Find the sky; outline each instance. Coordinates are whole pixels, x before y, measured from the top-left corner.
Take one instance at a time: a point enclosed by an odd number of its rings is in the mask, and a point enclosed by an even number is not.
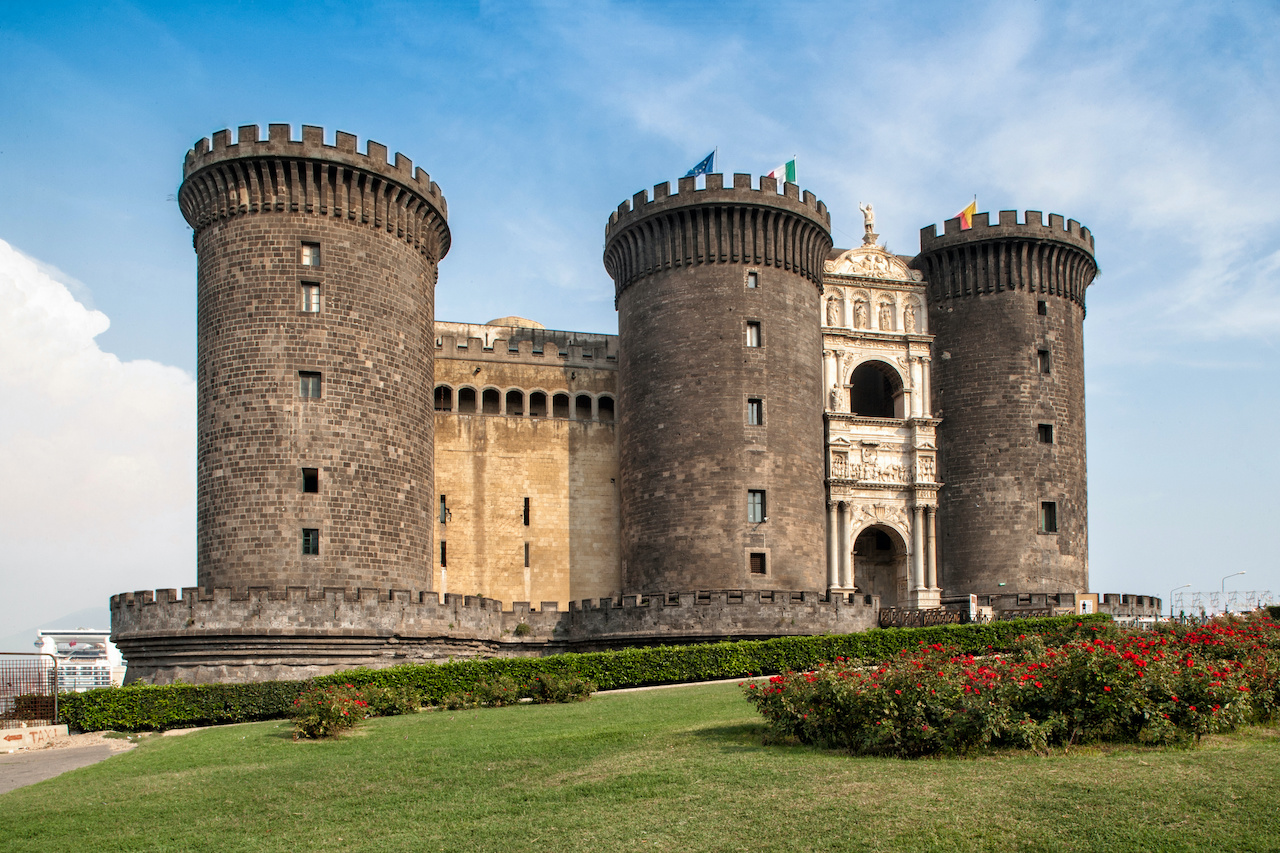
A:
[[[611,282],[601,264],[605,219],[622,199],[683,174],[715,147],[718,171],[762,174],[795,156],[800,184],[828,203],[837,247],[859,243],[862,201],[873,201],[884,245],[914,255],[920,227],[953,217],[976,193],[979,210],[1036,209],[1075,218],[1093,230],[1101,275],[1088,291],[1085,328],[1091,582],[1094,591],[1168,596],[1174,587],[1226,589],[1280,591],[1276,552],[1280,362],[1280,8],[1271,3],[547,3],[0,3],[0,583],[0,635],[104,603],[113,592],[195,585],[196,255],[175,201],[184,154],[199,137],[244,124],[314,124],[381,142],[429,171],[447,196],[453,248],[441,264],[435,316],[467,323],[520,314],[555,329],[616,333]]]

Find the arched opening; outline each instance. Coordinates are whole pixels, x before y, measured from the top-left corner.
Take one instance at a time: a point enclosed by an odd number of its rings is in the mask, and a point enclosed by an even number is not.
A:
[[[448,412],[452,410],[452,390],[449,386],[443,385],[435,387],[434,396],[434,407],[436,411]]]
[[[863,593],[880,596],[882,609],[905,605],[908,599],[908,563],[905,543],[899,534],[891,528],[874,524],[860,532],[855,541],[853,552],[854,573],[856,585]]]
[[[529,415],[532,417],[547,417],[547,401],[546,394],[536,390],[529,395]]]
[[[496,415],[501,413],[501,399],[500,392],[495,389],[485,389],[482,394],[482,412],[485,414],[491,414]]]
[[[563,418],[567,419],[569,417],[570,399],[567,394],[555,394],[553,398],[552,409],[552,416],[555,418]]]
[[[614,402],[613,398],[606,395],[603,395],[598,398],[598,419],[602,422],[614,422]]]
[[[520,390],[509,390],[506,395],[506,409],[505,414],[509,416],[522,416],[524,413],[524,393]]]
[[[897,371],[888,364],[878,361],[869,361],[857,366],[850,379],[850,411],[855,415],[878,418],[901,418],[905,416],[903,383]]]
[[[575,400],[574,417],[577,420],[588,421],[592,419],[592,404],[590,396],[583,394],[577,396]]]
[[[457,411],[460,413],[476,413],[476,391],[472,388],[462,388],[458,390],[457,399]]]

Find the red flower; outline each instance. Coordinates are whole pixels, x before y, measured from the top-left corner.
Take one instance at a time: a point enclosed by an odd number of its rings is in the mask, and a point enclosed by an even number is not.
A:
[[[1105,692],[1109,692],[1111,691],[1111,687],[1109,686],[1104,686],[1104,690]]]

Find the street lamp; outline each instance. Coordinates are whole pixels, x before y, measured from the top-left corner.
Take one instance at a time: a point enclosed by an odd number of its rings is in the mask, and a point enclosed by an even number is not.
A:
[[[1192,585],[1189,583],[1183,585],[1179,587],[1174,588],[1170,593],[1170,613],[1171,621],[1173,618],[1173,593],[1178,590],[1188,588]]]
[[[1245,571],[1239,571],[1237,572],[1223,577],[1222,581],[1222,585],[1221,592],[1225,594],[1225,580],[1231,577],[1247,574]]]

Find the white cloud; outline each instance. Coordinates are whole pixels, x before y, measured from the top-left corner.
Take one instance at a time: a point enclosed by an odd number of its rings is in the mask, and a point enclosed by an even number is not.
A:
[[[104,605],[109,594],[151,586],[194,585],[195,517],[195,380],[180,369],[144,360],[124,362],[99,348],[94,338],[110,327],[108,317],[77,302],[57,271],[0,241],[0,575],[5,591],[0,608],[0,623],[16,629],[75,610]]]

